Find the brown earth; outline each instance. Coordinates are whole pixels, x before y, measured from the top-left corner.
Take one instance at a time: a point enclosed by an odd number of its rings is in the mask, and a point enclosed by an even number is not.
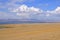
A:
[[[44,23],[40,24],[12,24],[0,25],[1,26],[7,26],[7,28],[0,29],[0,40],[60,40],[60,23],[49,23],[43,24]]]

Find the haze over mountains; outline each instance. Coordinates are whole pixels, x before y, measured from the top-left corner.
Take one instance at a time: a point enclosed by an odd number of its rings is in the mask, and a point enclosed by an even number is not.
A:
[[[21,19],[0,19],[0,24],[17,24],[28,23],[49,23],[60,22],[60,20],[56,21],[58,20],[50,20],[44,19],[46,20],[41,20],[29,19],[23,19],[25,20]]]

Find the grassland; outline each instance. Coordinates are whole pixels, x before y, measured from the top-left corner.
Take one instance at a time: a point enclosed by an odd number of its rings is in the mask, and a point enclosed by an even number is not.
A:
[[[60,40],[60,23],[49,23],[43,24],[44,23],[40,24],[10,24],[0,25],[0,40]]]

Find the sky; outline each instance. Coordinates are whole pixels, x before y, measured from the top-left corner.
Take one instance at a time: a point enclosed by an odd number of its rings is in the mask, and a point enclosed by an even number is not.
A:
[[[26,19],[30,19],[41,20],[49,20],[56,21],[60,21],[60,0],[0,0],[0,19],[24,19],[22,20]]]

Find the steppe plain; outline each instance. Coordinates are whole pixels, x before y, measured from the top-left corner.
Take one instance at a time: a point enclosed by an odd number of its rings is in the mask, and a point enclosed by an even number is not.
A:
[[[0,40],[60,40],[60,23],[37,23],[33,24],[4,24],[0,25]]]

